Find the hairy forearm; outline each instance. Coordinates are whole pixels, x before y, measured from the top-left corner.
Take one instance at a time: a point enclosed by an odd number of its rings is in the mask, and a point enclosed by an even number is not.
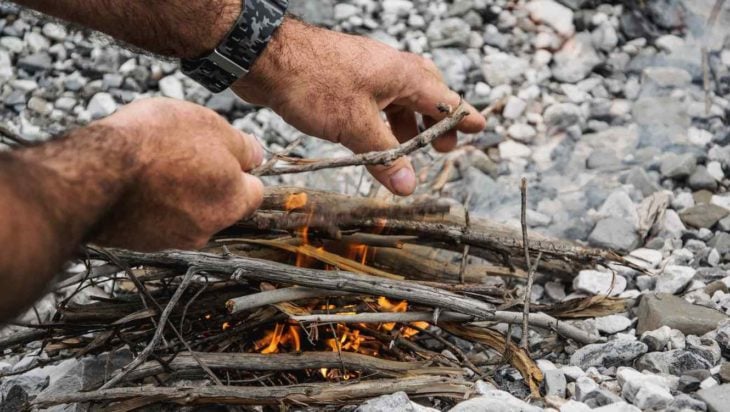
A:
[[[0,322],[8,319],[32,303],[47,286],[64,261],[70,258],[81,242],[93,233],[94,226],[121,195],[129,179],[125,177],[132,169],[119,149],[110,159],[108,155],[99,157],[98,142],[107,140],[111,131],[108,127],[97,124],[74,132],[59,141],[37,147],[0,155],[0,226],[0,284],[5,287],[0,288]]]
[[[157,0],[153,1],[123,0],[13,0],[17,3],[49,15],[105,33],[119,40],[154,53],[171,57],[184,58],[196,58],[215,48],[232,26],[241,12],[242,0]]]

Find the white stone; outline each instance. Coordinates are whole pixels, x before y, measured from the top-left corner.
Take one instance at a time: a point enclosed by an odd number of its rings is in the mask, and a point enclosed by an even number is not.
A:
[[[383,12],[387,14],[393,14],[401,17],[408,16],[409,12],[413,10],[414,6],[412,2],[407,0],[385,0],[382,2]]]
[[[584,403],[573,400],[569,400],[569,401],[560,406],[559,412],[589,412],[593,410]]]
[[[623,292],[626,288],[627,282],[625,278],[619,275],[615,275],[609,272],[605,272],[594,270],[581,270],[573,282],[573,287],[576,291],[589,293],[595,295],[605,295],[610,292],[611,296],[616,296]]]
[[[699,129],[694,127],[690,127],[688,131],[688,139],[690,143],[697,146],[704,147],[710,143],[711,143],[713,138],[713,134],[705,130]]]
[[[632,321],[626,317],[621,315],[609,315],[595,318],[595,325],[598,330],[605,333],[610,334],[614,334],[621,331],[625,330],[632,325]]]
[[[519,117],[523,114],[527,104],[524,100],[514,96],[512,96],[508,99],[503,111],[503,117],[509,119],[515,119]]]
[[[598,408],[592,409],[592,412],[641,412],[641,409],[635,406],[629,404],[625,402],[619,402],[607,405]]]
[[[487,410],[498,411],[540,412],[543,409],[531,405],[523,401],[504,391],[498,390],[492,390],[483,395],[458,404],[449,412],[478,412]]]
[[[535,128],[527,124],[521,123],[515,123],[508,128],[508,132],[509,136],[518,141],[523,142],[530,142],[536,136],[536,132]]]
[[[529,67],[529,63],[521,58],[502,52],[488,54],[484,58],[484,62],[482,66],[482,71],[486,81],[489,85],[493,87],[506,84],[510,84],[513,81],[520,79]]]
[[[573,11],[570,9],[552,0],[534,0],[525,5],[532,19],[538,22],[544,23],[554,29],[563,36],[568,37],[575,33],[575,27],[573,23]]]
[[[636,205],[634,203],[626,192],[622,190],[616,190],[610,194],[598,211],[598,215],[602,218],[606,218],[611,217],[624,219],[632,224],[634,228],[638,228],[639,220],[639,216]]]
[[[619,367],[617,371],[617,379],[622,388],[622,393],[623,397],[636,406],[643,410],[650,409],[656,410],[666,408],[673,400],[671,393],[671,383],[666,379],[658,375],[648,374],[641,373],[631,368],[625,367]]]
[[[92,119],[99,119],[110,115],[115,112],[118,106],[113,97],[109,93],[101,92],[94,95],[89,102],[87,109]]]
[[[714,195],[711,200],[711,204],[713,204],[724,208],[730,210],[730,196]]]
[[[586,375],[586,374],[580,367],[571,365],[566,365],[568,366],[563,366],[560,368],[569,380],[575,381],[581,377]]]
[[[338,3],[334,7],[334,18],[337,20],[346,20],[361,13],[360,9],[356,6],[351,4],[345,3]]]
[[[724,172],[722,168],[722,164],[720,162],[716,161],[712,161],[707,164],[707,170],[708,172],[713,178],[719,182],[723,180],[724,178]]]
[[[532,151],[529,147],[525,145],[511,140],[507,140],[499,144],[499,149],[501,158],[507,160],[522,158],[526,158],[531,157]]]
[[[178,78],[172,75],[162,78],[159,82],[159,89],[163,96],[180,100],[184,100],[184,91],[182,83]]]
[[[657,279],[655,290],[657,292],[675,294],[684,288],[696,274],[696,270],[693,268],[685,266],[673,265],[667,265]]]
[[[645,248],[633,250],[627,258],[633,263],[645,268],[650,269],[654,269],[658,267],[663,260],[663,255],[661,251]]]

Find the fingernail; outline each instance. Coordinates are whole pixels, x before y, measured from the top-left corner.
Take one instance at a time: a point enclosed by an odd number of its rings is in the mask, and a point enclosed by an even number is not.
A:
[[[391,187],[394,193],[398,195],[405,196],[412,194],[415,189],[416,185],[416,178],[414,172],[408,168],[402,168],[390,176],[390,181]]]

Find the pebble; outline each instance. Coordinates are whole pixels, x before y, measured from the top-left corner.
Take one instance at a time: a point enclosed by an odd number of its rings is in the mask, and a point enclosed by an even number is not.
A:
[[[546,395],[557,396],[561,398],[565,398],[566,394],[566,389],[567,383],[565,373],[561,370],[555,369],[553,370],[549,370],[544,372],[544,380]]]
[[[479,412],[487,410],[491,411],[500,412],[516,411],[525,412],[539,412],[543,409],[533,406],[515,397],[507,392],[500,390],[492,390],[482,395],[460,403],[450,410],[450,412]]]
[[[724,385],[716,386],[698,391],[697,395],[699,399],[706,403],[709,412],[727,412],[730,404],[730,384],[726,384]]]
[[[385,395],[375,398],[369,400],[360,405],[355,411],[358,412],[366,412],[397,411],[418,412],[435,412],[435,409],[424,407],[411,401],[405,392],[396,392],[389,395]]]
[[[595,318],[595,325],[598,330],[607,334],[614,334],[618,332],[623,331],[630,327],[632,323],[630,319],[624,316],[620,315],[609,315]]]
[[[628,251],[636,248],[639,244],[639,237],[636,231],[636,226],[632,223],[623,218],[610,217],[610,218],[603,219],[598,222],[589,236],[588,241],[591,245],[618,251]]]
[[[648,348],[644,343],[636,341],[624,340],[617,340],[606,343],[590,344],[585,346],[577,350],[570,358],[570,364],[574,366],[578,366],[585,370],[590,367],[605,367],[618,366],[628,364],[638,357],[647,352]]]
[[[563,48],[553,56],[552,74],[555,79],[561,82],[568,83],[576,83],[586,78],[601,61],[593,46],[591,36],[586,33],[579,33],[564,44]]]
[[[172,75],[162,78],[159,82],[160,91],[163,96],[179,100],[183,100],[185,96],[183,87],[182,83],[178,78]]]
[[[618,381],[622,388],[623,397],[632,404],[638,407],[642,410],[660,410],[666,408],[674,399],[671,393],[670,384],[665,379],[660,376],[641,373],[631,368],[625,367],[619,367],[616,374]]]
[[[696,275],[696,270],[690,267],[674,265],[667,265],[658,277],[656,282],[655,291],[659,293],[664,293],[675,294],[681,291],[690,281]]]
[[[611,296],[616,296],[622,293],[626,288],[627,283],[625,278],[619,275],[614,275],[613,273],[593,270],[582,270],[575,278],[573,282],[573,288],[577,291],[583,292],[595,295],[606,295],[610,293]]]
[[[715,329],[718,323],[729,318],[718,311],[698,305],[694,305],[681,298],[668,294],[647,294],[642,297],[637,314],[638,318],[637,332],[642,333],[655,330],[663,326],[667,326],[687,334],[701,335]]]
[[[523,100],[517,97],[511,96],[507,101],[502,114],[504,118],[509,119],[515,119],[521,116],[528,104]]]
[[[532,150],[527,146],[521,143],[516,142],[509,140],[499,143],[499,150],[501,158],[505,160],[509,160],[521,158],[526,158],[532,156]]]
[[[99,119],[110,115],[115,112],[118,106],[113,97],[109,93],[101,92],[94,95],[89,102],[87,109],[92,119]]]

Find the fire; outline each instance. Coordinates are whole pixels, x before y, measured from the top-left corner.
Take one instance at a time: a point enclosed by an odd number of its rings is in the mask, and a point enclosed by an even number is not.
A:
[[[309,342],[316,347],[334,352],[348,351],[377,357],[384,343],[367,333],[367,329],[390,332],[395,330],[397,323],[385,323],[377,325],[368,325],[362,324],[357,327],[351,327],[345,324],[329,325],[315,325],[306,331]],[[277,323],[273,330],[266,331],[261,339],[254,342],[252,350],[264,354],[269,354],[302,350],[301,333],[302,328],[297,324]],[[352,244],[339,252],[341,257],[366,265],[371,250],[365,244]],[[391,300],[380,296],[372,306],[375,311],[401,313],[408,311],[408,302]],[[359,377],[358,373],[337,369],[320,368],[318,372],[326,380],[346,380]],[[298,193],[288,197],[285,203],[286,212],[304,209],[308,202],[307,193]],[[306,310],[327,312],[336,311],[341,314],[348,310],[348,306],[335,305],[330,302],[321,301],[312,304]],[[310,211],[304,225],[296,230],[302,245],[311,248],[309,236],[309,223],[314,213]],[[308,267],[314,264],[315,260],[304,252],[297,250],[296,267]],[[401,337],[410,338],[420,333],[417,329],[404,325],[397,331]],[[380,233],[385,228],[387,220],[377,221],[375,232]],[[411,325],[425,329],[429,324],[425,322],[416,322]],[[231,326],[226,323],[222,328],[226,329]],[[317,375],[317,369],[310,372]],[[320,247],[315,250],[325,251]],[[335,266],[326,265],[327,269]],[[331,263],[325,259],[323,263]]]

